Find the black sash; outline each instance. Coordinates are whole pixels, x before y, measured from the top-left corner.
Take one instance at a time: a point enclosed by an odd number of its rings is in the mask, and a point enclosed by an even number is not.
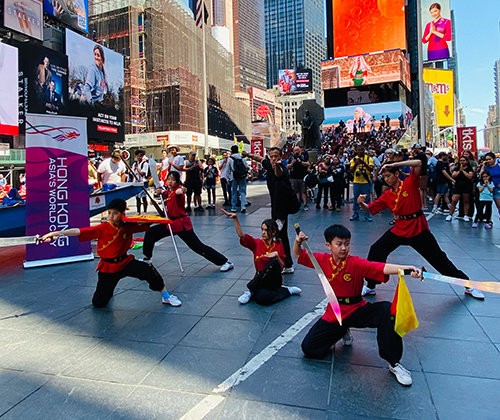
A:
[[[423,212],[424,211],[420,210],[416,212],[408,215],[398,215],[398,219],[399,218],[403,220],[408,220],[415,219],[421,216],[423,216]]]

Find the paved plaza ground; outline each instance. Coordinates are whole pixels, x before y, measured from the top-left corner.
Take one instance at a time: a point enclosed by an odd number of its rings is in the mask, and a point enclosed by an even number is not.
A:
[[[487,294],[484,302],[464,295],[463,289],[442,283],[406,278],[421,326],[405,336],[402,364],[412,372],[413,386],[401,387],[378,354],[374,330],[353,330],[354,342],[351,348],[337,343],[331,355],[323,360],[308,360],[302,354],[299,344],[317,316],[324,294],[314,270],[297,266],[294,274],[285,276],[285,284],[299,286],[304,292],[272,306],[240,305],[237,300],[254,273],[252,253],[240,246],[232,223],[218,210],[192,215],[194,228],[201,239],[226,255],[236,266],[226,274],[188,249],[182,241],[177,241],[187,275],[181,277],[169,237],[156,246],[153,262],[165,279],[167,288],[184,302],[178,309],[160,303],[160,294],[148,290],[146,283],[130,278],[122,279],[107,309],[95,309],[89,304],[96,284],[96,261],[23,270],[23,248],[0,249],[0,419],[45,420],[72,419],[145,419],[323,420],[346,419],[498,419],[500,385],[500,295]],[[446,224],[442,215],[429,219],[431,230],[453,262],[475,280],[500,281],[500,224],[497,220],[493,230],[473,229],[459,219]],[[370,246],[389,226],[390,213],[375,216],[372,224],[364,221],[350,222],[351,204],[338,213],[312,207],[290,217],[290,225],[299,220],[313,250],[324,251],[323,229],[334,222],[347,225],[353,232],[351,254],[366,257]],[[248,190],[252,205],[240,219],[245,232],[260,237],[260,222],[271,215],[265,183],[253,183]],[[390,262],[427,265],[411,248],[400,248],[390,256]],[[380,286],[370,301],[392,300],[396,284],[395,275],[387,285]],[[143,254],[138,250],[132,251],[138,258]]]

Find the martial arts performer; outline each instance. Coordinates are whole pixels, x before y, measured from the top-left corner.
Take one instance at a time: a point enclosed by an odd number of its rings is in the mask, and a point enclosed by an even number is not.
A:
[[[256,238],[244,233],[238,218],[237,214],[228,212],[221,210],[227,217],[233,220],[236,232],[240,240],[240,244],[244,247],[249,249],[254,255],[254,263],[256,271],[254,278],[247,284],[248,290],[243,293],[238,299],[241,304],[245,304],[252,300],[261,305],[270,305],[285,299],[292,295],[300,295],[301,289],[295,286],[289,287],[283,286],[282,270],[284,266],[285,256],[284,247],[279,238],[277,238],[278,232],[278,227],[276,222],[271,219],[264,220],[261,225],[261,239]]]
[[[220,271],[224,272],[234,268],[234,265],[223,255],[214,249],[202,243],[195,233],[190,219],[185,210],[185,194],[186,188],[182,186],[179,172],[172,171],[168,175],[166,181],[167,189],[162,192],[165,203],[167,209],[168,217],[173,222],[170,226],[173,233],[182,239],[191,250],[205,258],[216,265],[220,266]],[[148,262],[152,259],[154,244],[161,239],[171,235],[166,224],[159,224],[147,231],[144,239],[143,252],[144,256],[143,261]]]
[[[98,275],[98,282],[92,301],[93,306],[97,308],[105,307],[113,295],[114,290],[121,279],[125,277],[132,277],[147,281],[151,290],[160,292],[162,297],[162,303],[180,307],[181,301],[175,296],[169,294],[165,287],[163,279],[159,273],[152,265],[136,260],[133,255],[126,255],[131,245],[134,233],[148,231],[149,224],[126,223],[121,220],[125,217],[126,203],[123,199],[114,199],[107,205],[108,215],[108,222],[91,227],[81,228],[73,228],[62,231],[50,232],[42,237],[42,241],[47,242],[60,236],[77,236],[80,242],[97,239],[97,252],[101,259],[97,267]]]
[[[395,225],[371,246],[367,259],[370,261],[385,262],[389,254],[402,245],[407,245],[412,247],[434,267],[440,274],[468,280],[468,276],[456,267],[448,258],[445,252],[441,250],[435,238],[430,231],[426,218],[422,210],[422,203],[420,192],[421,161],[417,159],[385,165],[382,169],[384,179],[390,188],[379,198],[371,204],[365,204],[366,195],[359,195],[358,202],[363,211],[375,214],[387,208],[392,212],[396,220]],[[366,276],[367,284],[363,289],[363,295],[375,294],[377,281],[368,275]],[[399,177],[399,166],[408,166],[412,168],[410,175],[402,182]],[[466,287],[464,292],[478,299],[485,299],[481,291]]]
[[[320,265],[339,301],[342,319],[342,327],[338,322],[330,304],[321,319],[316,322],[307,334],[302,343],[302,350],[307,357],[314,358],[324,358],[329,352],[331,347],[338,341],[342,339],[343,345],[351,345],[354,340],[348,328],[377,328],[377,339],[380,357],[389,362],[389,371],[395,375],[398,382],[407,386],[412,384],[411,373],[399,363],[403,352],[402,338],[394,331],[394,318],[391,313],[391,302],[386,301],[373,303],[366,302],[361,295],[363,284],[363,278],[367,276],[374,278],[381,282],[388,282],[390,274],[397,274],[399,270],[412,270],[411,275],[417,279],[421,273],[416,267],[370,262],[358,257],[349,255],[351,232],[343,225],[331,225],[324,231],[324,235],[329,253],[313,253]],[[308,237],[301,231],[296,237],[293,247],[293,255],[298,258],[298,263],[311,268],[315,268],[306,252],[300,248],[302,243]]]

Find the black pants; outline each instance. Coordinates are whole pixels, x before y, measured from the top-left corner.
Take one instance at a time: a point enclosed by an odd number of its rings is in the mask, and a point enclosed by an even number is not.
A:
[[[281,239],[283,245],[286,258],[285,259],[285,268],[289,268],[293,266],[293,260],[292,260],[290,244],[288,236],[288,216],[284,216],[286,217],[280,219],[283,223],[282,229],[278,233],[278,238]],[[278,219],[273,216],[273,220]]]
[[[491,223],[492,211],[492,206],[493,202],[491,201],[478,201],[477,206],[477,212],[476,216],[474,220],[474,223],[476,223],[480,220],[486,220]]]
[[[93,296],[92,303],[94,307],[99,308],[106,306],[110,299],[112,298],[114,290],[121,279],[125,277],[132,277],[147,281],[151,290],[160,292],[164,287],[164,283],[163,279],[156,269],[152,265],[133,259],[121,271],[114,273],[106,273],[99,271],[98,274],[98,281],[96,290]]]
[[[288,288],[282,286],[281,266],[276,258],[272,258],[267,264],[265,268],[247,284],[248,289],[252,292],[252,298],[258,305],[271,305],[287,298],[291,295]]]
[[[227,203],[229,206],[231,203],[231,185],[226,178],[221,178],[220,181],[221,181],[221,185],[223,192],[224,199],[224,203]]]
[[[216,265],[221,266],[229,260],[226,257],[214,249],[202,243],[193,230],[192,229],[173,233],[181,238],[191,250],[205,258]],[[144,238],[143,253],[146,258],[152,258],[153,252],[154,244],[161,239],[170,236],[170,232],[166,224],[160,224],[153,227],[148,231],[146,233]]]
[[[389,230],[371,246],[369,252],[367,259],[371,261],[381,262],[385,263],[389,254],[400,246],[405,245],[410,246],[429,262],[440,274],[465,279],[469,279],[467,275],[456,267],[448,258],[445,252],[441,250],[435,238],[430,231],[426,230],[416,236],[408,238],[395,235],[391,230]],[[381,282],[366,278],[368,288],[373,288]]]
[[[307,357],[314,358],[324,358],[329,352],[331,347],[345,335],[347,328],[377,328],[377,339],[380,357],[394,365],[400,361],[403,350],[402,339],[394,330],[394,318],[390,311],[391,303],[384,301],[382,302],[370,303],[358,309],[350,316],[343,320],[343,324],[341,327],[337,322],[331,323],[321,319],[316,322],[307,334],[302,343],[302,350]]]
[[[344,186],[342,185],[331,184],[330,191],[331,199],[331,203],[333,208],[340,208],[342,204],[342,195],[344,190]]]
[[[141,202],[144,208],[144,213],[147,213],[148,204],[147,199],[147,197],[141,197],[143,198],[137,197],[136,198],[137,213],[141,213]]]
[[[317,198],[316,202],[319,207],[321,204],[321,200],[324,192],[324,207],[327,208],[328,206],[328,196],[331,184],[328,182],[323,182],[325,183],[318,183],[318,188]]]

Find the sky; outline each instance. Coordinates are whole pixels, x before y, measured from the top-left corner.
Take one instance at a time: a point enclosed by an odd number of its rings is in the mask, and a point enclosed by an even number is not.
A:
[[[500,11],[500,0],[451,0],[451,7],[454,11],[455,17],[459,80],[459,92],[460,104],[464,108],[467,126],[476,126],[484,129],[489,105],[495,105],[494,78],[493,68],[496,60],[500,59],[500,35],[499,31]],[[483,133],[479,133],[478,138],[480,145],[483,139]]]

